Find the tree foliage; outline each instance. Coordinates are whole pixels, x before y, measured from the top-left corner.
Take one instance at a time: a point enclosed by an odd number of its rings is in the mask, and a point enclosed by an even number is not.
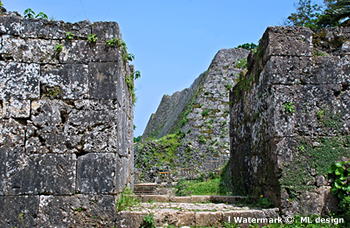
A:
[[[283,25],[288,26],[299,26],[308,27],[314,30],[321,28],[341,25],[346,26],[350,25],[350,0],[323,0],[323,3],[321,5],[315,4],[310,0],[300,0],[296,5],[295,3],[296,12],[291,14],[284,22]]]
[[[309,27],[313,29],[317,27],[318,17],[321,15],[322,11],[322,7],[316,4],[312,4],[311,0],[299,0],[299,3],[295,4],[296,12],[291,14],[284,23],[284,25],[289,26],[298,26]]]
[[[327,5],[328,7],[325,11],[323,15],[320,16],[319,21],[319,25],[323,27],[339,26],[349,26],[350,24],[350,0],[339,0],[336,2],[332,1]]]

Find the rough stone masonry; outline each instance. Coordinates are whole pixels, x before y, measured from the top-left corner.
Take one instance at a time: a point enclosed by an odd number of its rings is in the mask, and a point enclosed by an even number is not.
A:
[[[0,17],[0,172],[0,227],[75,227],[92,225],[112,227],[116,218],[116,198],[126,185],[132,187],[133,179],[133,113],[132,96],[124,79],[133,72],[133,67],[123,60],[121,48],[107,46],[105,41],[115,38],[122,39],[118,24],[114,22],[97,22],[92,24],[88,21],[79,22],[74,24],[42,19],[25,19],[15,12],[7,12],[3,8]],[[96,43],[87,42],[89,34],[96,34],[98,39]],[[71,40],[65,36],[68,32],[75,34]]]
[[[249,71],[242,76],[230,95],[230,111],[231,163],[233,183],[235,192],[245,192],[255,196],[263,195],[273,201],[280,208],[283,215],[302,214],[300,215],[317,214],[327,215],[337,209],[337,202],[334,196],[330,194],[330,184],[327,178],[327,169],[332,162],[350,157],[349,140],[350,109],[349,105],[350,97],[349,85],[350,79],[349,44],[350,28],[334,28],[322,30],[315,34],[309,28],[293,27],[269,27],[264,34],[256,53],[251,53],[248,58],[250,65]]]

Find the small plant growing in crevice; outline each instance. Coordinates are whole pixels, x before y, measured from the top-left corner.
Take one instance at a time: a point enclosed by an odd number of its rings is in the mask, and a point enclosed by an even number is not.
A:
[[[225,85],[226,89],[230,91],[233,87],[233,85],[228,83],[226,84]]]
[[[243,59],[239,59],[237,62],[236,68],[242,69],[243,70],[247,68],[248,67],[248,63],[246,58],[241,58]]]
[[[313,57],[319,57],[317,56],[326,57],[330,55],[328,54],[327,53],[322,51],[318,51],[314,50],[313,55]]]
[[[132,61],[136,58],[135,57],[134,54],[130,53],[125,53],[123,56],[123,61],[126,62],[127,60]]]
[[[136,99],[135,89],[133,81],[141,77],[141,75],[140,71],[136,71],[134,72],[130,75],[125,77],[125,80],[130,92],[132,96],[132,101],[133,105],[135,105]]]
[[[66,35],[66,39],[71,40],[74,38],[75,34],[74,34],[71,32],[67,32]]]
[[[96,43],[98,39],[96,34],[89,34],[88,37],[87,41],[91,44],[92,43]]]
[[[151,212],[151,214],[144,216],[142,224],[141,223],[140,228],[156,228],[154,218],[154,216]]]
[[[125,187],[121,194],[120,198],[118,198],[116,205],[117,212],[123,211],[128,209],[129,208],[137,205],[140,203],[139,199],[135,197],[135,196],[129,187]]]
[[[56,52],[59,54],[63,49],[63,45],[61,44],[57,44],[55,47]]]
[[[204,143],[206,143],[206,140],[203,135],[200,135],[199,142]]]
[[[208,109],[206,110],[204,110],[201,114],[203,117],[209,115],[210,110]]]
[[[107,41],[106,40],[106,45],[111,47],[118,46],[119,48],[120,40],[118,38],[115,38],[111,39]]]
[[[24,13],[24,18],[30,18],[28,19],[37,18],[48,19],[48,17],[45,13],[41,12],[40,11],[37,15],[31,8],[27,8],[24,12],[23,15]]]
[[[294,109],[294,105],[293,107],[294,103],[295,102],[288,102],[282,105],[285,107],[285,112],[289,112],[289,113],[293,114],[295,110]]]

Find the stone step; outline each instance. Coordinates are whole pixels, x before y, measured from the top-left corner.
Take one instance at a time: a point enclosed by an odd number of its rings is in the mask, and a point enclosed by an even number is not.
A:
[[[245,196],[219,196],[197,195],[180,197],[176,197],[171,195],[139,195],[135,197],[139,198],[141,202],[167,202],[188,203],[223,203],[234,204],[243,203],[247,204],[252,203],[256,201],[256,198],[251,197],[249,198]]]
[[[117,214],[117,227],[126,228],[140,227],[146,215],[153,214],[156,227],[166,227],[170,225],[177,227],[223,227],[224,222],[229,223],[236,223],[240,224],[240,227],[248,227],[249,224],[256,223],[262,226],[280,220],[278,208],[268,209],[263,209],[244,207],[238,207],[233,204],[195,203],[180,203],[168,202],[166,203],[142,203],[138,206],[132,207],[130,211],[122,211]]]

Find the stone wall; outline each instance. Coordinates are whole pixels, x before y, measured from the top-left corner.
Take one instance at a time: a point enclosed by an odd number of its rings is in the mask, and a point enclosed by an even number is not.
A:
[[[153,114],[143,136],[143,140],[137,144],[137,149],[135,155],[135,164],[142,177],[147,181],[154,181],[154,177],[161,171],[171,171],[181,169],[171,175],[171,179],[176,180],[180,177],[184,177],[187,179],[196,178],[204,172],[208,173],[221,167],[229,160],[229,91],[236,82],[234,82],[241,70],[239,67],[239,61],[246,58],[249,52],[244,49],[231,49],[221,49],[216,55],[212,61],[207,71],[200,75],[188,89],[175,93],[171,96],[164,96],[161,103],[158,108],[157,112]],[[161,140],[147,139],[147,136],[152,136],[152,129],[156,138],[165,137],[171,134],[178,134],[177,143],[169,144]],[[177,147],[174,152],[169,153],[169,147]],[[164,159],[160,155],[166,156]]]
[[[94,223],[98,226],[112,227],[116,214],[116,198],[126,185],[132,187],[133,181],[133,113],[132,96],[124,79],[133,72],[133,67],[123,61],[121,48],[106,46],[106,41],[113,38],[121,38],[118,24],[114,22],[97,22],[92,24],[88,21],[79,22],[74,24],[42,19],[25,19],[15,12],[3,12],[0,16],[0,86],[0,227],[68,227],[87,226]],[[87,39],[89,34],[97,34],[98,39],[96,43],[89,43]],[[76,35],[71,39],[66,38],[67,31]],[[56,50],[58,44],[62,44],[62,51]]]
[[[263,195],[273,201],[275,205],[280,207],[283,215],[301,214],[321,214],[328,215],[329,211],[336,210],[336,200],[330,193],[330,184],[327,179],[327,169],[331,163],[342,158],[350,156],[350,151],[348,147],[349,133],[349,99],[350,95],[349,86],[350,77],[349,64],[349,44],[350,32],[349,28],[335,28],[327,30],[323,30],[316,34],[307,28],[295,27],[269,27],[264,34],[256,52],[250,54],[248,58],[250,65],[248,73],[242,75],[239,81],[230,94],[230,111],[231,125],[230,129],[231,145],[231,164],[234,189],[235,193],[248,193],[253,196]]]

